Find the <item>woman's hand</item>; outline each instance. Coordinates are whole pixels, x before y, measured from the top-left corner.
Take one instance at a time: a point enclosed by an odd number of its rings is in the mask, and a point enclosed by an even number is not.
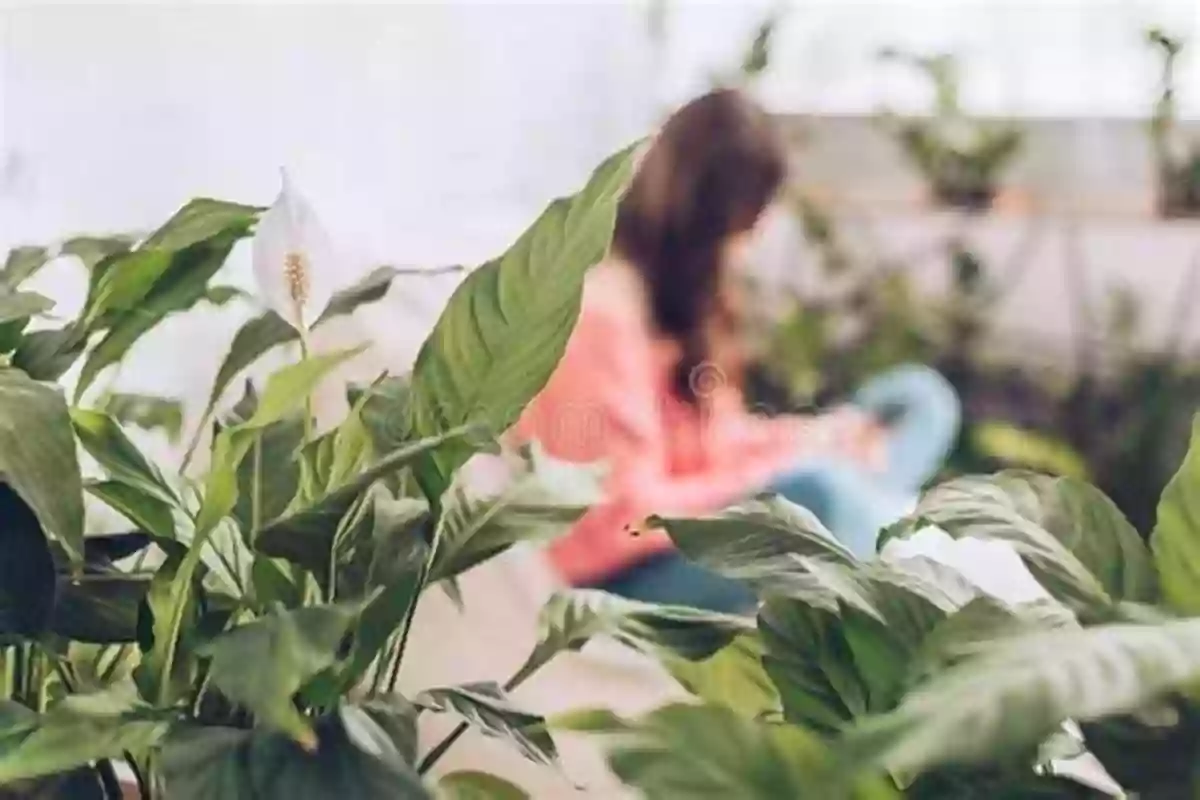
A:
[[[887,431],[885,426],[872,414],[854,406],[847,405],[836,408],[818,418],[830,425],[834,439],[832,444],[835,451],[858,462],[864,467],[872,471],[881,472],[887,467]]]

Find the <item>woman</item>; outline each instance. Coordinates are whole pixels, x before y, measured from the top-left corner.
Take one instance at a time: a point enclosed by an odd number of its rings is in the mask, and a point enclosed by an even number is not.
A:
[[[646,516],[708,514],[762,490],[776,490],[816,514],[844,544],[860,556],[872,555],[879,528],[902,516],[916,491],[935,472],[957,433],[958,405],[953,392],[939,375],[915,366],[870,381],[851,405],[817,417],[758,418],[745,411],[739,389],[745,356],[736,286],[757,226],[786,178],[785,151],[766,114],[736,92],[723,90],[698,98],[673,115],[645,154],[618,212],[611,257],[588,275],[580,318],[557,371],[516,427],[518,439],[538,439],[550,455],[570,462],[607,462],[606,502],[592,509],[568,534],[551,544],[548,554],[559,575],[571,585],[596,587],[636,599],[729,611],[752,609],[755,599],[745,587],[692,564],[675,551],[664,532],[637,530]]]

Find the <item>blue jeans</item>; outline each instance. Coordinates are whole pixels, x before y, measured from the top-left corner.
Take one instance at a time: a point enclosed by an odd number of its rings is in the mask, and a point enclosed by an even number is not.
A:
[[[790,473],[780,476],[767,488],[812,511],[838,539],[859,558],[872,557],[880,529],[905,516],[923,486],[936,475],[957,437],[961,416],[959,400],[951,385],[935,370],[911,364],[890,370],[865,383],[852,399],[854,404],[887,420],[889,430],[886,465],[882,472],[869,472],[850,460],[830,457],[802,462]],[[667,552],[641,563],[601,583],[596,588],[643,601],[725,611],[743,611],[754,607],[756,600],[749,588],[690,562],[677,552]]]

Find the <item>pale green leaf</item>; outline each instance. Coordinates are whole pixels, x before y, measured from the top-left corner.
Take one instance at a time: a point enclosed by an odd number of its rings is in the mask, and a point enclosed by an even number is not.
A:
[[[436,711],[455,713],[484,734],[512,742],[525,757],[539,763],[552,763],[558,754],[552,738],[545,728],[545,719],[539,715],[524,711],[515,707],[501,688],[493,683],[476,683],[459,686],[427,690],[416,697],[413,702],[418,706]]]
[[[444,776],[439,780],[437,787],[439,800],[529,800],[529,796],[524,790],[504,779],[492,774],[475,771],[457,771]]]
[[[1190,615],[1200,615],[1200,417],[1193,424],[1191,444],[1182,464],[1166,488],[1159,502],[1156,525],[1150,540],[1165,602],[1176,611]]]

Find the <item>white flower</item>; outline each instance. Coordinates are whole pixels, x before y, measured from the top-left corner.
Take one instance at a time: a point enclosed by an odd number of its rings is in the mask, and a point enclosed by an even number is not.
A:
[[[1015,550],[1008,542],[965,537],[956,540],[937,526],[929,526],[904,539],[893,539],[886,543],[880,557],[886,561],[895,561],[917,557],[924,557],[953,568],[982,592],[1011,605],[1052,599],[1051,595],[1031,574]]]
[[[331,242],[308,202],[296,192],[285,170],[282,174],[281,191],[272,206],[264,213],[259,221],[253,243],[253,267],[260,297],[263,302],[299,331],[305,332],[324,309],[335,289],[336,268]]]

